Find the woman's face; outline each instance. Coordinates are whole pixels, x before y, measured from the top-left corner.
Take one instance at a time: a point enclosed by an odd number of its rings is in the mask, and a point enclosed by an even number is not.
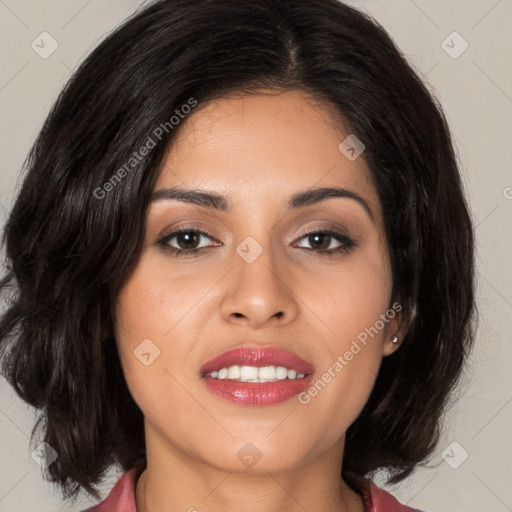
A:
[[[116,338],[129,390],[145,416],[146,442],[161,453],[176,455],[228,471],[240,471],[253,466],[255,472],[292,469],[328,456],[338,465],[343,452],[345,431],[361,412],[371,392],[383,356],[391,353],[397,317],[391,303],[392,278],[380,202],[363,158],[338,146],[350,133],[343,131],[326,109],[298,91],[222,99],[190,113],[164,161],[154,192],[174,188],[223,195],[227,208],[214,207],[213,202],[200,205],[159,192],[148,211],[144,248],[136,267],[118,297]],[[303,383],[293,379],[293,372],[268,370],[271,382],[239,382],[236,369],[229,370],[227,379],[202,374],[205,363],[225,352],[242,347],[248,349],[250,359],[236,357],[213,366],[250,366],[244,378],[253,378],[253,367],[270,366],[292,369],[300,364],[294,359],[282,359],[270,350],[270,359],[258,359],[258,349],[272,347],[288,351],[311,365]],[[288,205],[294,195],[321,188],[342,188],[361,198],[325,196]],[[167,236],[179,228],[186,228],[188,233]],[[323,230],[335,232],[333,236],[315,234]]]

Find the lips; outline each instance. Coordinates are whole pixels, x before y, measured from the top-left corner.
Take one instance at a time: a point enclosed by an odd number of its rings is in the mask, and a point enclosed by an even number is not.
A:
[[[303,373],[307,375],[312,374],[314,370],[313,366],[303,359],[288,351],[273,347],[253,347],[247,346],[233,349],[223,353],[207,362],[201,367],[200,372],[202,377],[211,372],[236,365],[243,366],[243,365],[261,367],[267,366],[284,367],[295,370],[299,373]]]
[[[230,380],[220,380],[206,376],[203,380],[208,390],[215,395],[225,400],[239,405],[248,406],[267,406],[285,401],[305,391],[312,383],[313,379],[313,375],[309,375],[305,377],[297,380],[283,380],[276,382],[259,383],[241,382]]]

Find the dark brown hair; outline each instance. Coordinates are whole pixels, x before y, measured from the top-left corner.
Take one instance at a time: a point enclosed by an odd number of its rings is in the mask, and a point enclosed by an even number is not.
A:
[[[383,359],[374,389],[361,414],[347,431],[342,475],[349,483],[387,468],[393,484],[403,479],[432,454],[439,438],[441,421],[474,340],[474,235],[450,133],[442,109],[382,27],[367,15],[334,0],[163,0],[150,3],[115,30],[88,56],[65,87],[49,115],[26,162],[24,180],[5,227],[6,270],[0,288],[7,303],[0,320],[0,354],[5,377],[23,400],[42,411],[32,433],[43,423],[44,439],[59,453],[47,474],[72,499],[81,487],[97,498],[96,487],[108,468],[117,462],[126,470],[145,458],[143,415],[128,392],[112,334],[115,323],[114,305],[118,292],[136,263],[144,235],[146,211],[164,153],[181,125],[172,126],[169,119],[193,97],[199,107],[226,94],[267,89],[304,91],[328,105],[366,146],[364,157],[382,203],[393,273],[393,299],[401,303],[408,331],[399,350]],[[125,166],[150,137],[157,143],[145,157]],[[116,173],[123,178],[113,186],[105,186]],[[158,141],[154,129],[166,125]]]

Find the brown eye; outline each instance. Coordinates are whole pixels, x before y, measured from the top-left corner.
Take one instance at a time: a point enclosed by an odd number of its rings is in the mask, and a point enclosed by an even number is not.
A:
[[[191,255],[199,252],[212,246],[213,245],[198,246],[204,238],[213,242],[213,238],[200,230],[188,228],[180,228],[167,235],[157,242],[158,246],[162,246],[176,256],[182,255]],[[220,245],[218,242],[214,245]],[[172,243],[171,243],[174,239],[176,240]]]
[[[191,231],[181,232],[175,235],[176,241],[180,249],[195,249],[198,244],[200,240],[201,235],[199,235],[195,232]]]
[[[324,230],[320,231],[312,232],[305,235],[300,239],[306,239],[311,246],[310,250],[312,250],[323,255],[331,255],[343,252],[348,252],[353,248],[358,246],[355,241],[343,234],[334,231]],[[338,243],[339,247],[336,247],[336,243]],[[300,247],[304,249],[308,247]]]

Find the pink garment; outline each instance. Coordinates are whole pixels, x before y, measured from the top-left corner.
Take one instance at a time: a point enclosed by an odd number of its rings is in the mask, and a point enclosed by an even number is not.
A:
[[[82,512],[136,512],[135,497],[135,488],[137,479],[144,467],[141,463],[140,465],[124,473],[105,499],[93,507]],[[362,495],[365,508],[363,512],[422,512],[399,503],[391,494],[367,481],[361,488],[360,493]]]

